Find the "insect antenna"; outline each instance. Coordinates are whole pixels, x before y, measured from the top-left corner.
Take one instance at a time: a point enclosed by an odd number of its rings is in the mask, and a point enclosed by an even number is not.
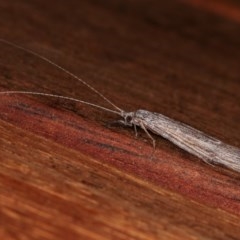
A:
[[[48,97],[52,97],[57,98],[64,99],[72,101],[77,102],[95,107],[100,109],[106,111],[116,114],[120,115],[121,117],[121,113],[120,112],[109,109],[96,104],[81,100],[70,97],[63,96],[59,95],[44,93],[39,92],[23,91],[2,91],[4,92],[0,92],[0,94],[22,94],[27,95],[25,94],[32,95],[38,95]]]
[[[18,45],[14,43],[8,41],[4,39],[0,39],[0,42],[4,43],[13,47],[17,48],[30,54],[54,66],[80,82],[94,92],[103,99],[111,105],[121,113],[124,113],[124,110],[123,110],[117,106],[111,101],[107,98],[101,93],[97,90],[82,79],[76,75],[69,71],[63,67],[57,64],[51,60],[46,57],[39,54],[33,51]],[[63,98],[68,99],[67,97],[60,96]],[[83,103],[84,101],[79,100],[79,102],[81,102]],[[40,93],[36,93],[36,95],[40,95]],[[17,93],[16,90],[15,92],[11,92],[13,93]],[[96,104],[91,104],[92,106]],[[11,91],[7,92],[10,93],[10,92]],[[25,94],[27,94],[26,91]],[[30,92],[28,93],[29,95],[30,93]],[[33,92],[31,93],[32,95],[33,93]],[[113,112],[117,113],[114,111],[113,111]],[[50,93],[49,95],[51,95]],[[76,98],[75,100],[77,100]]]

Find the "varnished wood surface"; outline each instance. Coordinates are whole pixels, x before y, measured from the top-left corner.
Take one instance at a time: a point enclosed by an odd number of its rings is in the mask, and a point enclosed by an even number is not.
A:
[[[0,233],[1,239],[66,239],[240,239],[240,174],[218,167],[209,166],[156,135],[157,144],[154,159],[150,158],[152,151],[151,142],[140,129],[137,140],[132,129],[110,124],[119,117],[86,106],[56,99],[18,95],[0,96]],[[240,84],[240,25],[229,9],[233,9],[237,17],[240,7],[236,1],[191,1],[119,1],[33,1],[1,1],[0,6],[1,37],[40,53],[82,77],[122,108],[129,111],[141,108],[161,113],[186,123],[235,146],[240,147]],[[0,43],[0,90],[28,90],[59,94],[89,101],[109,107],[105,102],[75,80],[44,62],[19,50]]]

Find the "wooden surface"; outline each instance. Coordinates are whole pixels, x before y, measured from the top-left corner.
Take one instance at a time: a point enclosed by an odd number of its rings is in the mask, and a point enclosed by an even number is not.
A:
[[[118,116],[68,101],[19,95],[1,95],[0,103],[0,238],[5,240],[12,239],[227,239],[240,239],[240,174],[218,167],[207,165],[163,139],[156,136],[157,146],[154,159],[150,159],[152,148],[151,142],[141,130],[139,138],[135,139],[133,129],[108,123],[118,120]],[[31,49],[49,58],[80,76],[126,111],[141,109],[158,112],[186,123],[235,146],[240,147],[240,80],[240,4],[236,1],[222,1],[172,0],[166,1],[148,0],[54,1],[33,0],[29,1],[0,1],[0,17],[1,37]],[[109,107],[105,102],[75,80],[44,62],[21,51],[0,43],[0,90],[28,90],[59,94],[78,98]]]

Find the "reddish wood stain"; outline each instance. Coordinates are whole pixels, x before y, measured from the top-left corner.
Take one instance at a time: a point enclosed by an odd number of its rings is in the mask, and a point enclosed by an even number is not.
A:
[[[239,174],[219,167],[209,166],[156,135],[157,149],[151,161],[152,144],[141,130],[137,140],[134,136],[134,130],[120,126],[107,124],[119,117],[84,106],[54,99],[16,95],[0,97],[0,239],[12,239],[70,239],[239,239],[240,219],[240,203]],[[240,51],[240,26],[223,18],[227,16],[237,19],[238,6],[234,11],[227,2],[205,2],[191,1],[197,8],[179,1],[147,1],[143,0],[135,1],[62,1],[45,2],[41,0],[8,2],[3,0],[0,5],[2,36],[48,57],[82,77],[127,111],[141,108],[161,113],[190,125],[233,145],[240,147],[239,123],[240,119],[239,71]],[[79,98],[101,104],[105,104],[80,84],[43,62],[29,55],[0,44],[0,90],[27,90],[48,92]],[[203,8],[212,10],[203,13]]]
[[[194,6],[197,8],[202,8],[212,12],[221,16],[229,19],[234,21],[238,23],[240,23],[240,11],[239,6],[236,5],[227,1],[217,0],[179,0],[185,2]]]

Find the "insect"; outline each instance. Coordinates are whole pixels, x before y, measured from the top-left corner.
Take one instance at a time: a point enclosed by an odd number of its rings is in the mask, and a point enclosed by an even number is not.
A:
[[[208,164],[221,165],[227,168],[240,172],[240,149],[236,147],[226,144],[221,141],[206,134],[192,127],[180,122],[167,117],[161,114],[143,110],[139,110],[132,112],[127,112],[117,106],[111,101],[93,87],[79,77],[47,58],[33,51],[10,42],[0,38],[1,42],[22,50],[39,58],[45,61],[73,77],[74,78],[79,81],[90,89],[111,105],[116,110],[114,110],[92,103],[69,97],[45,93],[26,91],[8,91],[0,92],[0,94],[24,94],[37,95],[60,98],[77,102],[101,109],[121,116],[123,119],[118,121],[126,126],[133,127],[137,136],[137,127],[141,127],[152,141],[155,150],[155,139],[150,135],[149,131],[157,135],[159,135],[168,140],[182,149],[198,157]]]

